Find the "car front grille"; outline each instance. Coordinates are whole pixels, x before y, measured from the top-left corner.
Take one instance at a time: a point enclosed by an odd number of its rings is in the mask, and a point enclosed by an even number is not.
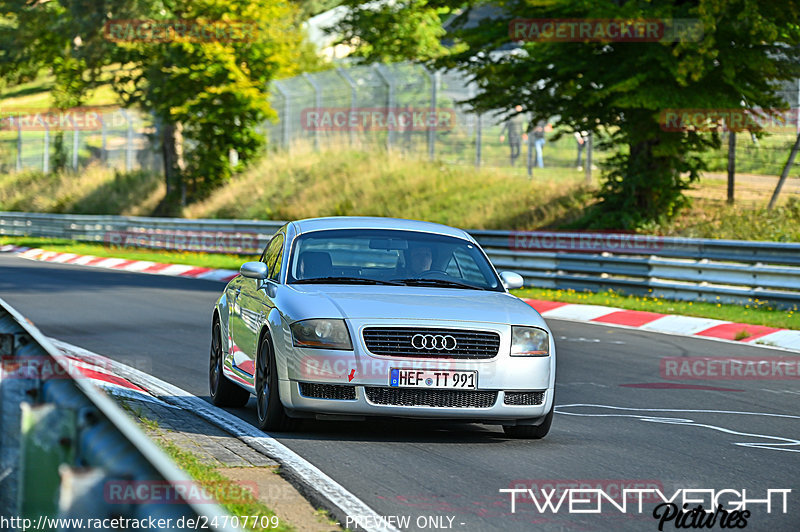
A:
[[[378,387],[365,387],[366,397],[371,403],[381,405],[406,406],[420,406],[450,408],[491,408],[496,401],[497,391],[446,390],[405,389]]]
[[[541,392],[505,392],[504,404],[509,405],[524,405],[528,406],[541,405],[544,400],[544,392],[540,391]]]
[[[500,335],[495,332],[453,329],[403,327],[368,327],[363,330],[363,337],[368,350],[375,355],[428,358],[487,359],[497,356],[500,344]],[[412,342],[416,336],[415,346]]]
[[[344,400],[356,400],[355,386],[309,383],[300,382],[299,385],[300,394],[305,397],[319,399]]]

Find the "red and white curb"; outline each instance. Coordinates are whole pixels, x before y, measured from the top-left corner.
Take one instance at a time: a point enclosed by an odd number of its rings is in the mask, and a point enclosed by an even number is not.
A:
[[[10,245],[0,247],[0,252],[14,252],[23,258],[42,261],[102,268],[124,271],[210,280],[227,282],[238,275],[237,271],[225,269],[215,269],[188,265],[160,263],[148,261],[132,260],[55,252],[36,248],[32,249],[26,248],[19,248]]]
[[[739,323],[713,319],[627,310],[611,307],[526,299],[544,318],[562,319],[632,328],[661,333],[691,336],[769,347],[800,351],[800,331]],[[235,270],[205,268],[193,266],[80,255],[17,247],[12,245],[0,246],[0,252],[13,252],[24,258],[42,261],[87,266],[125,271],[211,280],[226,282],[238,275]],[[745,334],[745,339],[735,339]]]
[[[523,299],[545,318],[555,318],[623,327],[670,334],[684,335],[792,350],[800,352],[800,331],[725,321],[716,319],[664,314],[642,311],[627,310],[604,306],[575,304],[531,299]],[[741,339],[736,341],[736,336],[745,336]]]

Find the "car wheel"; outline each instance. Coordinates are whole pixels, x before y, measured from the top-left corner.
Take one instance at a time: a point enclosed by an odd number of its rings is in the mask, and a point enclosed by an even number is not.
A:
[[[516,425],[512,426],[508,425],[503,425],[503,429],[507,437],[523,439],[542,439],[547,435],[550,429],[554,412],[554,400],[553,405],[545,417],[541,424],[535,426],[531,425]]]
[[[274,351],[269,335],[265,335],[263,339],[257,356],[255,385],[258,421],[259,428],[264,431],[286,431],[291,429],[292,419],[288,417],[281,402],[279,394],[277,370]]]
[[[250,397],[250,393],[232,382],[224,376],[222,368],[223,362],[223,357],[221,337],[221,329],[219,319],[215,316],[212,328],[212,335],[210,353],[209,378],[209,389],[213,404],[219,406],[240,408],[246,405]]]

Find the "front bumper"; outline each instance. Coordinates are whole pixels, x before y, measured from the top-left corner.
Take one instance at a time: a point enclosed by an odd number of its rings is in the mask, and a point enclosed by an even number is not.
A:
[[[287,364],[279,370],[280,397],[290,413],[333,414],[352,416],[379,416],[421,418],[442,418],[489,421],[535,420],[547,415],[552,405],[555,376],[555,345],[550,334],[550,355],[545,357],[510,357],[510,325],[483,323],[413,321],[403,320],[402,326],[451,327],[498,332],[501,338],[498,355],[490,359],[392,357],[375,355],[368,350],[363,340],[362,329],[368,326],[399,325],[395,320],[368,321],[352,321],[348,323],[354,346],[353,351],[345,351],[299,348],[284,344],[280,359]],[[470,401],[461,401],[458,406],[416,404],[412,401],[405,400],[398,404],[375,401],[376,394],[384,398],[402,390],[405,398],[415,393],[438,392],[436,388],[389,388],[389,371],[393,368],[403,368],[433,370],[469,370],[478,372],[476,392],[488,392],[495,395],[494,400],[482,400],[479,407],[474,407]],[[317,398],[301,392],[300,383],[330,385],[349,389],[347,398]],[[507,404],[506,392],[543,392],[542,402],[538,404]]]
[[[433,418],[483,422],[517,422],[523,420],[534,421],[546,415],[552,406],[553,389],[539,390],[543,395],[541,405],[514,405],[506,404],[506,391],[490,391],[494,397],[489,407],[412,406],[376,403],[368,397],[366,386],[354,385],[355,399],[323,399],[303,396],[297,381],[280,381],[281,395],[285,406],[295,414],[304,413],[349,416],[369,416],[415,418]],[[431,391],[426,389],[390,388],[391,391],[401,390],[407,393],[418,391],[422,393]]]

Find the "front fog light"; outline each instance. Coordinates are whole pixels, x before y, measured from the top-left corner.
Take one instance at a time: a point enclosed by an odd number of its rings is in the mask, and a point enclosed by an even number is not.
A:
[[[293,345],[299,347],[321,348],[339,350],[353,350],[352,344],[348,330],[344,320],[320,319],[310,319],[293,323],[290,327],[293,339]]]
[[[541,329],[533,327],[512,326],[512,339],[510,356],[549,356],[549,336],[547,332]]]

